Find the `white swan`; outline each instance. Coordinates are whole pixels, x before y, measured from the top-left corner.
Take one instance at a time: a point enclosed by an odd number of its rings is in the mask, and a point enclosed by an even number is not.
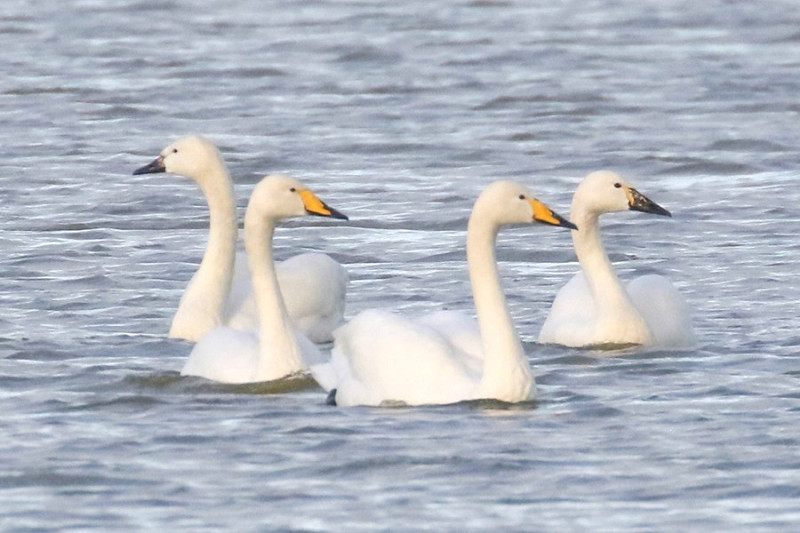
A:
[[[575,191],[570,216],[580,229],[572,234],[576,254],[582,270],[571,279],[558,293],[538,338],[539,343],[559,344],[574,347],[636,345],[691,346],[695,341],[687,304],[668,279],[658,275],[646,275],[633,280],[626,287],[620,282],[603,246],[598,225],[600,215],[616,211],[634,210],[671,217],[669,212],[631,187],[618,174],[608,171],[598,171],[588,175]]]
[[[326,205],[299,181],[287,176],[266,176],[253,190],[245,216],[245,244],[252,274],[252,283],[257,304],[259,328],[257,332],[239,330],[224,326],[218,326],[210,330],[194,347],[182,371],[182,375],[198,376],[224,383],[244,383],[276,380],[304,370],[308,364],[320,361],[321,357],[316,346],[295,329],[288,316],[278,283],[277,273],[272,256],[272,241],[277,222],[285,218],[310,214],[343,219],[347,217]]]
[[[209,141],[199,136],[190,136],[178,140],[164,149],[159,157],[149,164],[136,170],[134,174],[165,172],[187,176],[196,182],[204,194],[210,211],[209,239],[204,256],[197,271],[187,286],[171,325],[169,336],[195,342],[205,335],[213,327],[224,324],[240,329],[258,329],[256,305],[253,296],[247,259],[236,252],[238,229],[234,191],[231,177],[217,148]],[[296,326],[314,342],[328,342],[332,340],[332,331],[343,322],[346,288],[348,277],[344,267],[326,255],[318,253],[303,253],[278,264],[278,278],[289,315]]]
[[[501,226],[538,221],[573,228],[571,223],[563,219],[533,197],[523,185],[507,181],[499,181],[490,185],[476,201],[468,224],[467,241],[467,259],[478,322],[455,312],[438,312],[415,321],[386,311],[366,310],[334,332],[335,342],[330,361],[311,367],[311,373],[321,386],[330,392],[329,399],[339,405],[379,405],[385,402],[401,402],[408,405],[444,404],[473,399],[495,399],[508,402],[526,401],[535,397],[535,386],[528,360],[512,323],[498,273],[494,250],[498,232]]]

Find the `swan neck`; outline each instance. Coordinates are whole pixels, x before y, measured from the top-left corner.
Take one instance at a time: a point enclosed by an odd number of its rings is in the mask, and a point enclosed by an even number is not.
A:
[[[211,175],[198,182],[204,194],[209,210],[209,239],[206,251],[206,257],[217,256],[223,258],[226,264],[229,260],[232,266],[238,232],[238,228],[235,198],[232,180],[224,164],[220,162],[219,166],[212,169]]]
[[[259,382],[279,378],[295,372],[302,367],[302,358],[299,346],[289,319],[279,287],[276,268],[273,258],[272,249],[276,221],[266,217],[252,217],[245,220],[245,242],[259,318],[259,345],[260,355],[257,373]]]
[[[603,244],[599,228],[599,218],[598,214],[572,209],[571,218],[580,230],[571,232],[577,258],[586,278],[594,299],[598,306],[609,305],[617,308],[621,302],[625,305],[631,305],[628,296],[615,271]]]
[[[209,234],[203,258],[193,280],[184,298],[191,306],[203,306],[216,323],[221,323],[224,319],[223,315],[226,301],[231,287],[235,257],[235,249],[238,233],[236,207],[232,182],[224,164],[221,162],[196,180],[204,195],[209,209]]]
[[[527,398],[530,394],[533,384],[528,362],[509,313],[498,270],[495,255],[495,246],[500,226],[484,219],[474,211],[469,223],[467,241],[467,258],[476,312],[479,324],[484,354],[484,369],[478,393],[480,398],[493,398],[508,401],[516,401]]]

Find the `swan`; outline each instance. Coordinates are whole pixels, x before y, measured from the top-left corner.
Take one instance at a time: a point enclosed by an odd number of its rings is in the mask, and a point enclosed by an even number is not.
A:
[[[279,286],[275,264],[272,257],[272,242],[277,222],[286,218],[308,214],[343,219],[347,217],[324,203],[298,180],[285,175],[272,175],[264,178],[253,190],[245,215],[245,243],[257,306],[259,327],[257,331],[244,331],[225,326],[215,326],[195,344],[181,372],[182,375],[197,376],[224,383],[246,383],[276,380],[304,370],[310,362],[319,362],[321,357],[316,345],[296,329],[289,319]]]
[[[257,329],[257,310],[253,296],[247,259],[236,252],[238,227],[233,183],[224,161],[215,145],[203,137],[190,136],[180,139],[166,147],[154,161],[134,171],[134,175],[164,172],[186,176],[194,180],[204,193],[210,212],[209,238],[205,253],[198,269],[187,286],[171,325],[169,336],[195,342],[217,325],[225,324],[240,329]],[[348,278],[345,268],[324,253],[305,253],[290,258],[278,264],[278,279],[289,316],[297,327],[314,342],[323,343],[332,341],[332,330],[342,324]]]
[[[575,229],[575,225],[556,214],[532,196],[523,185],[509,181],[497,181],[488,186],[476,201],[469,220],[467,234],[467,260],[478,321],[453,311],[440,311],[415,320],[382,310],[365,310],[334,332],[334,344],[330,360],[310,368],[312,375],[329,394],[329,402],[344,406],[375,405],[398,402],[408,405],[445,404],[474,399],[495,399],[508,402],[526,401],[535,398],[535,385],[526,355],[515,331],[502,288],[495,258],[495,244],[500,227],[512,224],[539,222]]]
[[[597,171],[588,175],[578,187],[573,197],[570,218],[581,228],[572,235],[575,250],[581,269],[557,294],[548,316],[540,331],[538,342],[576,347],[617,347],[624,345],[691,346],[695,340],[687,304],[668,279],[658,275],[645,275],[633,280],[625,286],[621,283],[604,249],[597,220],[604,213],[632,210],[670,217],[671,213],[640,193],[617,174],[609,171]]]

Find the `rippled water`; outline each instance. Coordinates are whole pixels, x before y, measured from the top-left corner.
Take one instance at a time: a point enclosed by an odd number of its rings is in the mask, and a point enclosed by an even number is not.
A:
[[[0,8],[0,163],[2,170],[0,233],[0,428],[0,528],[4,531],[359,531],[583,531],[792,530],[800,523],[800,379],[797,270],[800,191],[796,184],[800,79],[800,13],[793,2],[521,2],[239,2],[5,0]],[[482,403],[415,409],[329,408],[313,382],[229,387],[177,376],[190,346],[165,338],[173,310],[203,250],[207,220],[203,199],[190,181],[171,176],[130,176],[169,142],[186,133],[203,133],[219,144],[236,178],[242,208],[253,183],[269,171],[290,171],[312,184],[323,198],[352,217],[349,226],[311,220],[292,221],[276,238],[282,257],[301,249],[329,251],[351,272],[348,315],[374,305],[416,311],[472,308],[463,258],[464,229],[473,198],[494,177],[521,179],[554,208],[567,213],[571,194],[583,175],[600,167],[619,170],[675,215],[671,220],[631,213],[607,217],[608,248],[623,275],[654,270],[669,276],[690,301],[700,342],[695,351],[634,350],[608,355],[534,343],[555,291],[577,270],[568,234],[538,227],[508,230],[501,236],[499,256],[511,307],[535,371],[541,399],[534,407]]]

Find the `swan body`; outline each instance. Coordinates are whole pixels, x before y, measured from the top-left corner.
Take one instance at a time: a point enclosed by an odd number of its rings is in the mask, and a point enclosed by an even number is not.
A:
[[[216,326],[225,324],[238,329],[257,329],[257,311],[253,295],[247,258],[236,251],[238,232],[235,198],[232,180],[222,157],[215,145],[201,136],[190,136],[178,140],[164,149],[155,161],[136,170],[134,174],[165,172],[187,176],[196,182],[204,194],[210,211],[209,239],[204,256],[198,269],[187,286],[171,325],[169,336],[195,342]],[[303,253],[278,264],[278,281],[284,296],[288,314],[298,328],[314,342],[328,342],[332,340],[332,330],[343,322],[346,289],[348,278],[345,269],[327,255],[318,253]]]
[[[322,202],[298,180],[285,176],[274,175],[265,177],[254,189],[245,216],[245,242],[258,314],[258,331],[242,331],[226,326],[215,326],[196,343],[181,373],[226,383],[243,383],[275,380],[303,371],[310,364],[321,360],[319,350],[307,337],[297,330],[289,318],[278,282],[278,276],[272,256],[272,240],[277,222],[288,217],[310,214],[345,219],[346,217]]]
[[[573,347],[637,345],[688,346],[695,342],[688,306],[685,301],[668,279],[658,275],[642,276],[625,285],[619,279],[606,253],[599,231],[599,216],[605,213],[632,210],[671,217],[669,212],[626,183],[618,174],[607,171],[599,171],[587,175],[574,194],[570,216],[580,229],[571,234],[581,270],[558,292],[537,340],[541,343],[559,344]]]
[[[334,344],[330,361],[310,367],[312,374],[321,386],[327,390],[338,405],[379,405],[389,402],[400,402],[408,405],[445,404],[474,399],[495,399],[508,402],[526,401],[535,397],[535,385],[526,355],[514,328],[502,288],[495,258],[496,238],[502,225],[538,222],[575,228],[571,223],[563,219],[533,197],[524,186],[510,181],[498,181],[490,185],[476,201],[468,226],[467,239],[467,257],[477,320],[454,312],[436,312],[415,320],[382,310],[366,310],[334,332]]]

